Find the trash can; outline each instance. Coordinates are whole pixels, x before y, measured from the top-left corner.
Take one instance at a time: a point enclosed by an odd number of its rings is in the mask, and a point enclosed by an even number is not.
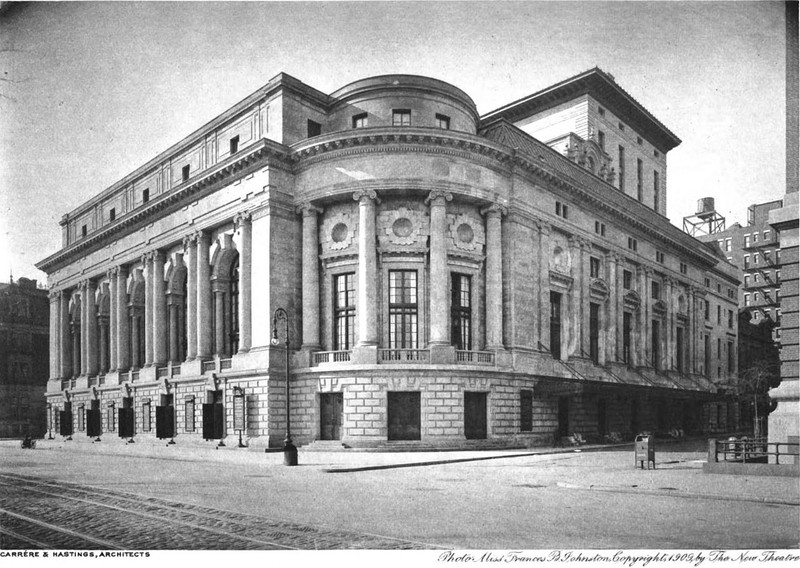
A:
[[[653,469],[655,469],[655,453],[654,436],[642,433],[635,437],[635,467],[639,466],[644,470],[644,463],[647,462],[647,469],[650,470],[650,461],[653,465]]]

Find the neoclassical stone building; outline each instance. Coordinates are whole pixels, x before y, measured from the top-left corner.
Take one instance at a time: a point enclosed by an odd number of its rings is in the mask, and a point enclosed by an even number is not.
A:
[[[468,445],[550,444],[575,431],[587,439],[677,428],[699,431],[729,428],[734,418],[715,383],[736,374],[736,270],[710,248],[672,226],[666,216],[666,153],[681,141],[603,71],[595,68],[481,117],[467,93],[445,82],[420,76],[394,75],[367,78],[327,95],[283,74],[62,219],[63,248],[37,265],[48,273],[51,295],[50,421],[58,432],[75,440],[238,441],[239,433],[251,448],[282,444],[286,421],[283,327],[272,346],[273,312],[282,307],[288,314],[290,349],[290,415],[296,443]]]

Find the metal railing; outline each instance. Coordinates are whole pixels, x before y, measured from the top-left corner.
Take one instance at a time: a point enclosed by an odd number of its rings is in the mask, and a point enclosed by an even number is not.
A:
[[[495,365],[495,353],[490,351],[455,350],[456,358],[456,362],[461,363],[482,364],[491,365]]]
[[[181,364],[171,365],[171,374],[172,376],[176,376],[181,374]]]
[[[734,438],[726,440],[709,440],[709,462],[761,463],[771,463],[780,465],[783,458],[783,464],[796,464],[800,455],[800,443],[794,442],[768,442],[766,438],[744,438],[738,439]]]
[[[328,363],[349,362],[351,359],[351,350],[337,350],[335,351],[321,351],[313,353],[312,362],[313,365],[318,365],[324,363]]]
[[[157,370],[157,375],[156,373],[157,378],[164,378],[169,376],[169,367],[158,367]]]
[[[394,362],[398,361],[407,362],[428,362],[430,358],[430,353],[428,349],[378,349],[378,358],[379,362]]]
[[[232,367],[232,359],[228,358],[226,359],[220,359],[220,370],[224,370],[233,368]]]
[[[206,361],[202,362],[202,372],[204,373],[210,371],[215,371],[216,369],[216,361],[212,360],[210,361]]]

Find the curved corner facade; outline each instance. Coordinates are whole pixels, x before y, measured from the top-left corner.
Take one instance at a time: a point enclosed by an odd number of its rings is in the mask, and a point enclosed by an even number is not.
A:
[[[51,292],[50,429],[76,440],[105,436],[114,439],[236,442],[240,434],[251,448],[281,444],[289,424],[296,444],[471,446],[552,444],[579,433],[584,439],[626,438],[640,431],[712,431],[732,428],[739,411],[721,391],[736,371],[736,272],[701,244],[672,226],[662,215],[614,186],[609,156],[593,137],[566,131],[551,148],[500,114],[482,122],[469,95],[450,84],[424,77],[392,75],[364,79],[325,95],[284,74],[63,219],[64,248],[38,265],[48,273]],[[287,311],[290,357],[286,370],[283,324],[272,321],[278,307]],[[529,123],[532,117],[517,112],[514,121]]]

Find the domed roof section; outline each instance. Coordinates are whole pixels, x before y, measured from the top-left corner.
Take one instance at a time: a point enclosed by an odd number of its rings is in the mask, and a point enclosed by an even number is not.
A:
[[[438,115],[453,118],[451,129],[476,133],[479,117],[475,103],[464,91],[444,81],[419,75],[392,74],[370,77],[356,81],[342,87],[331,94],[332,104],[332,113],[337,113],[343,109],[362,110],[377,118],[386,116],[388,110],[401,108],[410,109],[419,116],[418,120],[412,120],[412,126],[434,126],[434,116]],[[370,126],[379,126],[371,121]]]

